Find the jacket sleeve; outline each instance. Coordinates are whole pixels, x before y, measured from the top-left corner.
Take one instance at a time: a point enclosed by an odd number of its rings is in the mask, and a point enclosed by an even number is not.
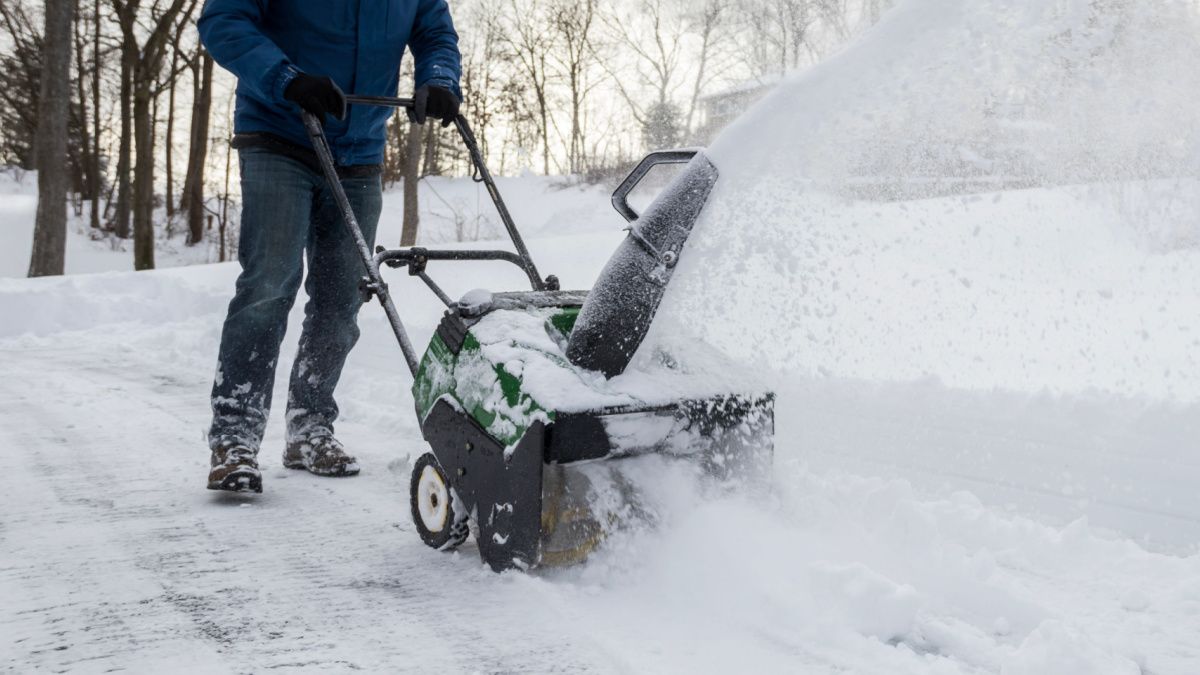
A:
[[[242,86],[246,87],[260,100],[284,103],[283,92],[299,72],[280,48],[264,35],[259,28],[269,0],[207,0],[198,21],[198,29],[202,42],[217,62],[236,76]]]
[[[420,0],[415,23],[408,45],[414,57],[415,76],[414,81],[417,87],[428,84],[446,87],[462,100],[459,84],[461,74],[461,57],[458,46],[458,38],[446,0]]]

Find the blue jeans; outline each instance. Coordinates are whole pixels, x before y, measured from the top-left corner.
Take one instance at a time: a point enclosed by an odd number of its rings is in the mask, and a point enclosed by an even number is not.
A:
[[[271,404],[275,371],[289,316],[307,264],[305,319],[291,375],[286,418],[289,441],[332,432],[338,410],[333,394],[347,356],[360,335],[355,321],[361,304],[359,282],[366,272],[323,175],[298,160],[262,148],[252,147],[239,150],[243,204],[238,255],[242,268],[222,331],[218,367],[212,391],[213,419],[208,439],[212,448],[237,444],[258,451]],[[372,246],[382,203],[380,176],[345,178],[341,182],[367,240]]]

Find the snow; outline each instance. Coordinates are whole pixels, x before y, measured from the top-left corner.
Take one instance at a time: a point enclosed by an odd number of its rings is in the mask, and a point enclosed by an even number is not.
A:
[[[755,223],[756,231],[738,233],[698,231],[676,270],[681,282],[669,288],[659,329],[680,340],[700,340],[761,366],[855,378],[897,380],[931,377],[953,387],[1059,393],[1093,392],[1191,402],[1200,402],[1200,217],[1200,182],[1191,179],[1162,184],[1133,183],[999,192],[895,203],[853,201],[814,192],[777,192],[770,184],[738,192],[719,181],[700,225],[728,222],[750,202],[772,205],[739,222]],[[1160,217],[1171,204],[1195,208],[1173,221]],[[722,259],[726,273],[711,275],[712,258]]]
[[[1031,66],[1031,55],[1088,53],[1107,24],[1089,15],[1091,3],[907,0],[856,46],[809,74],[783,84],[713,149],[722,174],[631,376],[647,373],[669,353],[688,372],[719,379],[707,366],[728,358],[778,393],[776,459],[768,490],[713,491],[686,465],[655,456],[621,460],[657,526],[618,532],[584,567],[495,575],[481,567],[473,543],[447,555],[421,545],[407,514],[408,469],[425,448],[414,420],[405,365],[378,307],[364,308],[361,339],[341,379],[339,435],[364,466],[360,477],[334,482],[279,467],[284,427],[276,414],[264,445],[265,494],[243,498],[205,491],[207,403],[222,315],[237,272],[235,264],[0,282],[0,443],[7,481],[0,502],[0,662],[12,670],[475,672],[1148,673],[1183,675],[1200,671],[1200,382],[1200,231],[1192,117],[1177,115],[1166,147],[1162,131],[1179,101],[1195,101],[1194,73],[1163,64],[1196,44],[1178,37],[1194,27],[1172,4],[1116,4],[1138,19],[1116,55],[1076,81]],[[853,167],[886,166],[901,178],[929,176],[947,165],[899,161],[905,153],[873,142],[918,119],[943,122],[960,137],[989,139],[986,123],[964,116],[982,85],[994,94],[1015,79],[1027,82],[1033,122],[1001,125],[1062,134],[1071,99],[1109,125],[1114,143],[1090,125],[1047,150],[1026,174],[1027,188],[902,200],[844,190]],[[501,188],[525,191],[518,222],[543,223],[529,244],[543,272],[559,274],[565,288],[587,288],[623,234],[602,200],[567,194],[578,211],[538,205],[545,187],[525,177]],[[513,266],[434,263],[429,270],[453,298],[476,289],[521,289],[524,275]],[[421,286],[396,273],[391,289],[417,345],[426,343],[443,309]],[[4,194],[0,206],[6,228],[30,208],[28,195]],[[1085,96],[1095,82],[1119,87],[1120,96]],[[1099,149],[1086,172],[1074,159],[1085,145]],[[997,144],[984,142],[961,156],[987,158]],[[1145,130],[1131,129],[1130,105],[1145,116]],[[295,350],[297,312],[283,354]],[[924,131],[904,138],[939,143]]]
[[[1200,73],[1190,65],[1200,58],[1200,44],[1193,38],[1200,24],[1194,4],[1183,0],[1120,1],[900,0],[886,18],[840,54],[783,83],[715,140],[710,151],[726,183],[780,181],[780,188],[806,177],[830,189],[855,176],[906,178],[944,176],[947,170],[1001,171],[1016,178],[1057,183],[1193,175],[1200,164],[1200,121],[1191,113],[1200,97]]]
[[[533,420],[522,410],[507,410],[499,383],[492,374],[495,364],[502,364],[509,373],[522,378],[522,389],[543,409],[573,412],[624,406],[657,406],[686,398],[693,399],[728,393],[757,394],[753,380],[740,381],[735,373],[716,373],[713,369],[684,371],[657,366],[646,370],[633,370],[607,381],[602,375],[573,368],[563,352],[563,346],[552,337],[547,328],[548,319],[558,310],[542,309],[526,311],[499,311],[486,315],[470,328],[480,344],[478,363],[460,363],[459,368],[467,367],[478,375],[457,378],[462,400],[470,406],[481,400],[489,401],[484,408],[496,412],[524,427]]]
[[[378,307],[363,310],[363,337],[342,378],[340,434],[365,467],[362,476],[337,483],[281,469],[282,423],[273,423],[265,445],[266,491],[259,500],[220,496],[202,490],[209,387],[221,316],[237,270],[229,264],[140,273],[117,273],[5,282],[1,435],[10,479],[0,505],[3,558],[0,656],[16,668],[211,667],[212,671],[395,669],[638,672],[810,671],[893,672],[1194,672],[1200,656],[1192,638],[1200,627],[1200,568],[1194,408],[1181,403],[950,386],[930,380],[894,381],[812,376],[781,392],[776,466],[771,495],[712,494],[680,467],[626,460],[650,487],[658,528],[621,533],[583,568],[496,576],[482,569],[472,544],[449,556],[424,548],[409,522],[405,497],[410,463],[424,448],[415,425],[405,369]],[[547,271],[582,277],[596,274],[621,233],[533,239],[532,249]],[[455,296],[479,287],[521,288],[521,271],[475,265],[430,270]],[[399,278],[393,287],[419,344],[427,340],[441,312],[434,298]],[[1072,498],[1053,494],[1070,483]]]

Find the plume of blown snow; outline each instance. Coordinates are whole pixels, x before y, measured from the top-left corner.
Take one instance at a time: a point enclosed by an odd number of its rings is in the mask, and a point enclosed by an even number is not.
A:
[[[1195,3],[1171,0],[1061,0],[1054,2],[1012,2],[1008,0],[905,0],[859,42],[835,58],[786,83],[714,143],[710,151],[725,174],[733,179],[780,175],[833,187],[853,177],[917,178],[955,173],[997,176],[1034,185],[1195,175],[1200,159],[1200,69],[1194,67],[1200,57],[1200,21]]]
[[[644,351],[686,355],[699,342],[715,347],[770,380],[782,372],[888,381],[933,377],[953,386],[1039,391],[1093,391],[1200,402],[1200,181],[1200,68],[1200,16],[1196,3],[1167,0],[1027,0],[904,0],[844,52],[784,83],[715,140],[708,151],[721,175],[685,251]]]

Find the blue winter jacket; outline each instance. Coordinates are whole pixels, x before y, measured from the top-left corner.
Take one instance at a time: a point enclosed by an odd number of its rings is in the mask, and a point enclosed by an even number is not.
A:
[[[217,62],[237,76],[235,127],[237,133],[266,132],[310,148],[297,105],[284,99],[284,90],[299,71],[331,77],[346,94],[396,96],[402,54],[407,45],[415,58],[415,85],[432,84],[449,89],[461,98],[459,83],[461,64],[457,35],[445,0],[207,0],[198,23],[201,40]],[[344,121],[329,119],[325,127],[337,164],[344,166],[381,163],[383,159],[386,121],[393,112],[390,108],[351,105]]]

